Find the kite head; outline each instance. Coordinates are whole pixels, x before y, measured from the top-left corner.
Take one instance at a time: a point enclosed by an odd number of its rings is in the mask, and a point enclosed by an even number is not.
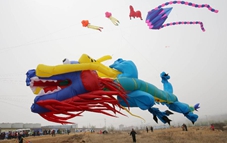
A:
[[[71,123],[66,121],[67,120],[79,115],[83,112],[86,111],[103,113],[104,114],[115,117],[115,115],[105,112],[106,111],[111,111],[115,114],[118,113],[124,115],[114,108],[118,105],[121,109],[119,102],[112,96],[119,95],[127,104],[126,98],[126,94],[122,86],[117,83],[113,80],[108,78],[100,78],[95,70],[101,69],[101,71],[107,70],[106,74],[107,73],[111,72],[113,69],[103,66],[99,63],[110,58],[109,56],[104,56],[96,60],[91,58],[84,53],[79,60],[79,62],[75,61],[69,61],[68,59],[64,59],[62,64],[54,66],[39,64],[36,69],[28,70],[27,75],[26,81],[26,85],[30,87],[36,96],[30,110],[34,113],[37,113],[45,119],[49,121],[60,123]],[[55,116],[60,114],[65,115],[65,117]],[[105,103],[109,103],[113,105],[113,107],[108,104]],[[71,112],[77,112],[77,115]]]
[[[199,107],[200,109],[199,105],[201,104],[198,103],[194,105],[194,110],[198,111]]]
[[[109,12],[106,12],[105,15],[108,19],[109,18],[113,15]]]
[[[162,72],[160,75],[160,76],[162,79],[163,80],[169,81],[168,80],[170,79],[170,75],[169,77],[168,73]]]
[[[161,81],[163,84],[164,91],[171,93],[173,93],[173,88],[170,82],[167,81],[171,78],[170,77],[167,73],[163,72],[160,74],[160,77],[163,79]]]
[[[129,8],[130,10],[134,11],[134,9],[132,5],[130,5]]]
[[[89,25],[89,21],[87,20],[82,20],[81,22],[83,27],[87,27]]]
[[[154,9],[148,12],[146,19],[146,22],[150,29],[160,29],[163,24],[167,18],[172,9],[172,7],[170,8],[162,8]]]
[[[111,65],[109,67],[117,70],[121,72],[122,73],[117,76],[119,77],[125,77],[134,78],[138,78],[138,73],[136,65],[131,61],[129,60],[124,60],[121,58],[120,58],[117,60]]]

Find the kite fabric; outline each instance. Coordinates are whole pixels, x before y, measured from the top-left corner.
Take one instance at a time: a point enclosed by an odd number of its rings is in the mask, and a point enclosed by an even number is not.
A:
[[[108,19],[109,18],[114,25],[117,26],[120,24],[119,20],[118,20],[112,16],[112,13],[108,12],[106,12],[105,15]]]
[[[166,20],[172,9],[172,7],[168,8],[162,8],[162,7],[173,4],[181,4],[194,7],[197,8],[206,8],[212,12],[217,13],[218,13],[218,10],[213,9],[210,5],[206,4],[197,4],[189,2],[181,1],[171,1],[162,4],[148,12],[146,19],[146,22],[149,28],[152,29],[160,29],[169,26],[184,24],[199,24],[203,33],[205,30],[205,29],[202,22],[200,21],[183,21],[167,23],[168,24],[163,24]]]
[[[173,90],[172,86],[168,81],[170,78],[169,74],[162,72],[160,75],[164,90],[159,89],[152,84],[138,78],[138,71],[136,66],[133,61],[120,58],[109,66],[105,66],[102,62],[111,59],[111,56],[104,56],[96,60],[85,54],[83,54],[78,61],[71,61],[68,59],[64,59],[62,64],[54,66],[39,64],[36,69],[32,69],[27,71],[26,85],[30,87],[36,96],[31,107],[31,111],[38,114],[45,119],[49,121],[64,124],[73,123],[68,121],[68,120],[78,116],[82,116],[82,113],[86,111],[104,114],[109,116],[116,117],[116,114],[120,114],[126,116],[120,109],[126,110],[129,113],[134,116],[139,117],[130,113],[129,109],[134,107],[142,110],[146,110],[153,115],[153,119],[158,123],[158,119],[164,123],[170,124],[171,120],[167,117],[173,113],[169,110],[161,111],[158,108],[152,107],[156,104],[166,105],[171,110],[182,114],[193,123],[197,121],[198,115],[194,114],[193,111],[199,109],[199,104],[191,106],[178,100],[177,96],[173,94]]]
[[[131,4],[129,7],[130,11],[129,18],[130,16],[130,21],[132,17],[133,18],[140,18],[140,20],[143,20],[142,16],[141,11],[137,10],[136,12]]]
[[[101,29],[103,29],[103,27],[92,25],[90,24],[88,20],[82,20],[81,22],[83,27],[86,27],[92,29],[97,30],[101,32]]]

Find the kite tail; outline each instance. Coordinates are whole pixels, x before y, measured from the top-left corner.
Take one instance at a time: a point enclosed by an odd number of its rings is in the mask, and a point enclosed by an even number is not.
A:
[[[110,18],[109,18],[114,25],[118,26],[120,22],[115,18],[111,16]]]
[[[204,33],[205,31],[205,29],[202,22],[198,21],[185,21],[183,22],[173,22],[165,24],[160,27],[160,29],[165,27],[170,26],[184,24],[200,24],[201,29]]]
[[[76,116],[82,116],[80,114],[84,112],[82,111],[78,113],[73,115],[71,114],[70,116],[66,117],[61,117],[54,115],[57,113],[53,112],[43,113],[38,114],[45,119],[52,122],[64,124],[75,124],[72,122],[68,122],[67,120],[72,118]]]
[[[123,106],[121,106],[122,109],[126,111],[131,115],[133,116],[141,119],[145,122],[145,119],[139,116],[132,113],[126,108]]]
[[[206,4],[197,4],[189,2],[181,1],[169,1],[171,2],[167,2],[162,4],[155,8],[155,10],[156,10],[162,7],[172,4],[182,4],[190,6],[197,8],[204,8],[205,7],[209,9],[207,10],[210,10],[212,12],[218,13],[218,10],[213,9],[210,5]]]
[[[88,24],[87,27],[92,29],[99,30],[101,33],[101,29],[103,29],[103,27],[92,25]]]

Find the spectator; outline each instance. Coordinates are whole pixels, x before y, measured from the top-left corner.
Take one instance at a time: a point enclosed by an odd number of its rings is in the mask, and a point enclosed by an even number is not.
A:
[[[53,138],[54,135],[55,137],[55,130],[53,129],[51,133]]]
[[[183,132],[184,131],[188,131],[187,128],[186,124],[183,124],[182,127]]]
[[[153,131],[153,127],[151,125],[150,129],[152,133]]]
[[[69,136],[70,131],[71,130],[67,129],[67,133]]]
[[[133,142],[136,142],[136,134],[137,134],[133,128],[132,131],[130,133],[131,137],[132,135]]]
[[[214,130],[214,125],[212,123],[210,127],[213,132]]]
[[[18,135],[18,143],[23,143],[23,132],[20,132]]]

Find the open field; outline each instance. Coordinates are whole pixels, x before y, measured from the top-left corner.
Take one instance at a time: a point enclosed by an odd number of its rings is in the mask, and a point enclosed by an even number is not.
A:
[[[212,131],[207,127],[190,127],[189,126],[188,131],[184,131],[183,132],[181,128],[174,128],[166,129],[154,130],[154,132],[139,131],[137,131],[137,143],[227,143],[227,132],[225,131],[217,131],[219,130]],[[72,133],[68,135],[64,134],[65,135],[57,135],[53,137],[49,135],[43,136],[29,137],[25,138],[27,142],[28,141],[29,141],[33,143],[132,143],[132,139],[128,132],[124,131],[116,131],[111,133],[103,135],[104,134],[90,133]],[[8,140],[0,141],[0,143],[14,143],[18,142],[14,139],[15,140]]]

